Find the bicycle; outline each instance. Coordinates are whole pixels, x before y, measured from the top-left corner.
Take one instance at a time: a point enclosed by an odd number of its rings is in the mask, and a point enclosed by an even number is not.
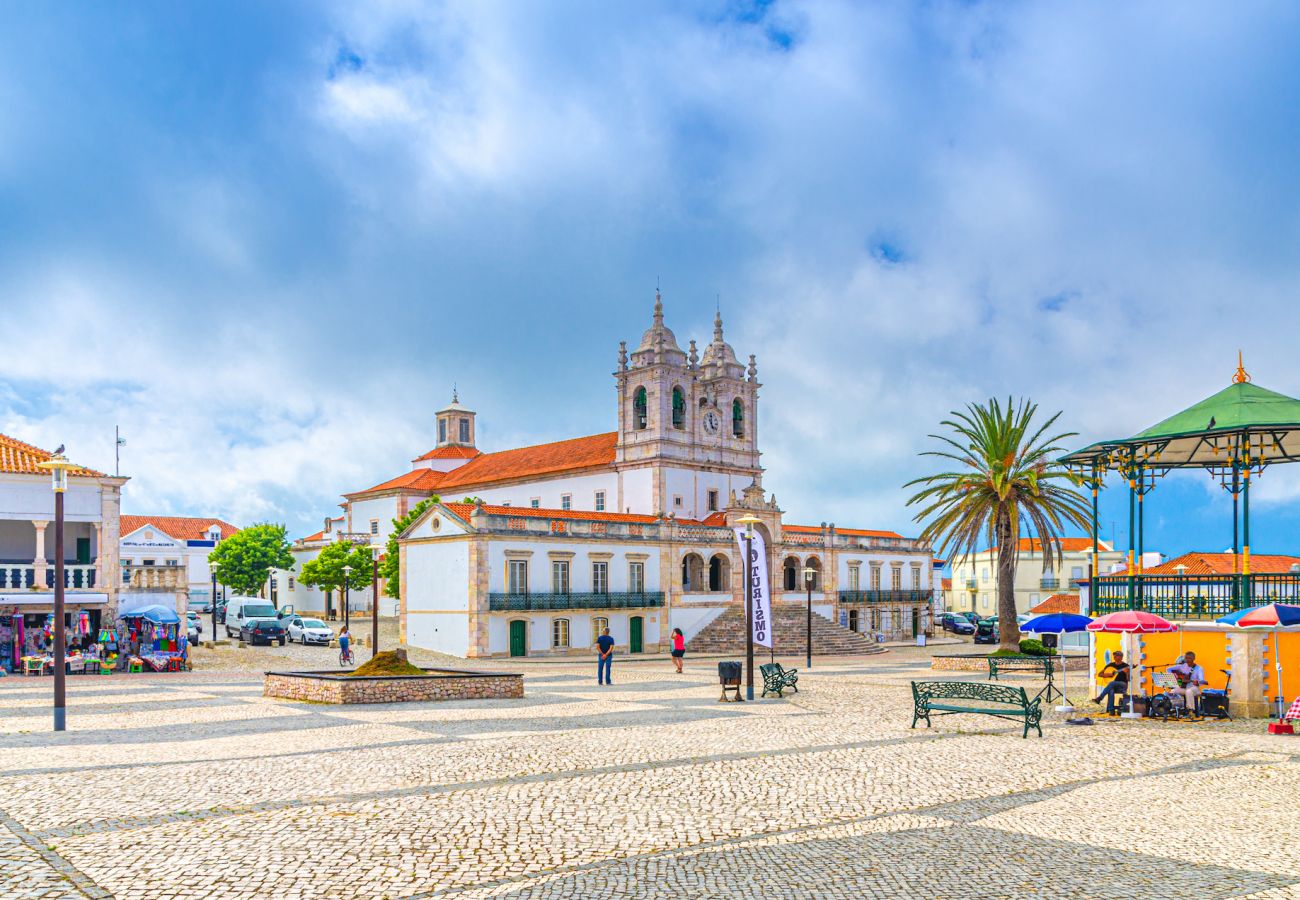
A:
[[[345,668],[350,665],[355,665],[355,657],[350,646],[345,648],[340,648],[339,661],[340,666]]]

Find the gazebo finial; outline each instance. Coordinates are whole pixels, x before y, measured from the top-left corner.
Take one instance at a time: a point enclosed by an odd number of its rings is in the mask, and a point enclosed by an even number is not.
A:
[[[1245,371],[1243,361],[1242,353],[1239,349],[1239,360],[1237,370],[1233,377],[1233,383],[1247,383],[1252,380],[1249,374]]]

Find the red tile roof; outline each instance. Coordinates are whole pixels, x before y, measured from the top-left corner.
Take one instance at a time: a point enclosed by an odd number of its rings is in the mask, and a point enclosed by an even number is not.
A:
[[[1145,568],[1144,574],[1159,574],[1178,575],[1178,566],[1185,566],[1188,575],[1229,575],[1234,573],[1234,555],[1230,553],[1213,553],[1191,552],[1165,562],[1157,566]],[[1288,573],[1292,565],[1300,564],[1300,556],[1257,554],[1252,553],[1250,559],[1251,571],[1257,573]]]
[[[29,474],[49,476],[51,471],[39,467],[39,463],[47,461],[52,458],[52,453],[0,433],[0,472],[12,474]],[[68,469],[68,475],[73,476],[102,477],[103,473],[84,467],[77,466]]]
[[[953,581],[951,578],[945,578],[941,580],[941,589],[947,591],[952,589]]]
[[[659,517],[648,515],[582,510],[569,510],[490,505],[485,504],[483,508],[487,514],[492,515],[592,521],[623,522],[645,524],[655,524],[663,521]],[[440,504],[457,516],[467,521],[475,509],[475,505],[456,502]],[[689,520],[678,520],[685,524],[700,524]]]
[[[842,528],[836,527],[836,533],[840,535],[869,537],[902,538],[902,535],[891,531]],[[822,530],[820,526],[789,525],[783,525],[781,530],[798,533],[808,533],[819,534]]]
[[[1061,552],[1092,552],[1092,539],[1088,537],[1061,537],[1060,542]],[[1041,552],[1042,548],[1041,540],[1031,538],[1021,538],[1019,542],[1019,548],[1021,552]],[[1113,549],[1108,542],[1099,539],[1098,544],[1099,552],[1109,552]],[[995,545],[988,551],[980,552],[993,552],[997,549]]]
[[[492,453],[479,453],[464,465],[445,473],[422,469],[413,471],[371,488],[346,496],[350,497],[396,488],[404,488],[428,492],[479,486],[525,478],[561,474],[612,465],[615,458],[616,432],[602,434]]]
[[[443,447],[434,449],[416,458],[416,461],[439,459],[472,459],[482,454],[476,448],[453,445],[448,445]]]
[[[240,530],[238,527],[217,518],[131,515],[121,515],[120,520],[120,535],[125,536],[145,526],[151,526],[176,540],[206,540],[211,527],[215,525],[220,527],[222,539],[228,538]]]
[[[1029,614],[1042,615],[1056,613],[1063,613],[1080,614],[1080,598],[1078,594],[1058,593],[1050,596],[1037,605],[1028,610]]]
[[[725,512],[713,512],[704,519],[701,524],[708,526],[725,526],[727,525]]]

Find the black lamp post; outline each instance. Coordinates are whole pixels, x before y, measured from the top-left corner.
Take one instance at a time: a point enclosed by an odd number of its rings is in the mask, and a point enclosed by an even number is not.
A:
[[[215,643],[217,639],[217,574],[215,569],[211,569],[211,614],[212,624],[211,641]]]
[[[802,570],[807,590],[806,651],[806,667],[811,669],[812,663],[812,597],[813,581],[816,570],[809,566],[804,566]]]
[[[349,628],[350,620],[349,587],[350,578],[353,571],[352,567],[346,565],[342,568],[345,575],[343,587],[344,625],[345,630]]]
[[[54,623],[54,698],[53,721],[55,731],[66,731],[66,639],[64,618],[65,608],[64,511],[64,497],[67,487],[67,470],[72,467],[65,456],[60,451],[39,466],[51,470],[54,495],[55,524]]]
[[[379,634],[378,613],[378,585],[379,577],[378,566],[380,554],[384,547],[376,544],[369,547],[371,551],[373,567],[372,572],[372,659],[378,652],[378,638]]]
[[[753,602],[754,594],[754,565],[752,545],[753,525],[762,521],[755,516],[747,515],[736,520],[745,527],[745,599],[746,621],[746,699],[750,701],[754,700],[754,643],[753,638],[754,616]]]

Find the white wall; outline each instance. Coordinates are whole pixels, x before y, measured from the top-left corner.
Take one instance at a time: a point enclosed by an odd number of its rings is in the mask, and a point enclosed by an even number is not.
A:
[[[716,606],[681,607],[673,607],[669,613],[669,628],[680,628],[688,642],[694,638],[701,630],[721,615],[728,607]],[[715,602],[717,595],[713,595]]]
[[[469,647],[468,607],[469,595],[469,543],[467,539],[407,545],[405,554],[406,628],[408,644],[460,656],[467,655]]]
[[[596,636],[592,634],[592,619],[599,617],[608,618],[610,633],[617,647],[625,653],[630,646],[631,620],[636,615],[643,619],[643,647],[661,641],[657,609],[599,612],[555,611],[492,615],[488,621],[489,652],[493,654],[509,654],[509,622],[521,620],[527,621],[527,647],[530,654],[544,655],[589,650],[594,646]],[[553,622],[557,619],[567,619],[569,623],[569,646],[566,650],[552,647]]]
[[[726,508],[732,490],[739,494],[752,483],[752,476],[735,476],[724,473],[664,467],[664,513],[674,513],[680,518],[702,519],[711,514],[707,504],[707,494],[710,489],[718,491],[718,511]],[[683,507],[674,506],[674,498],[677,494],[683,498]]]
[[[349,503],[349,511],[351,519],[350,530],[354,533],[370,534],[370,519],[377,519],[379,531],[370,543],[384,543],[392,530],[392,519],[396,517],[398,499],[395,495],[379,498],[357,501]]]
[[[572,495],[572,509],[591,511],[595,509],[595,492],[601,490],[605,492],[605,511],[618,512],[617,473],[610,471],[595,474],[534,481],[525,484],[483,488],[479,490],[450,488],[439,494],[445,502],[461,502],[467,494],[480,497],[488,505],[509,505],[517,507],[530,507],[532,498],[540,498],[539,507],[545,509],[561,509],[562,494]]]
[[[653,477],[651,468],[647,467],[627,470],[621,473],[622,499],[621,505],[616,505],[615,511],[638,514],[653,515],[657,513],[653,499]]]
[[[49,476],[31,476],[0,474],[0,519],[54,520],[54,495]],[[99,482],[93,480],[72,477],[64,497],[64,516],[66,522],[99,522],[102,516]]]
[[[429,613],[431,614],[413,615],[407,617],[407,641],[409,645],[461,657],[467,657],[469,646],[468,613]]]

